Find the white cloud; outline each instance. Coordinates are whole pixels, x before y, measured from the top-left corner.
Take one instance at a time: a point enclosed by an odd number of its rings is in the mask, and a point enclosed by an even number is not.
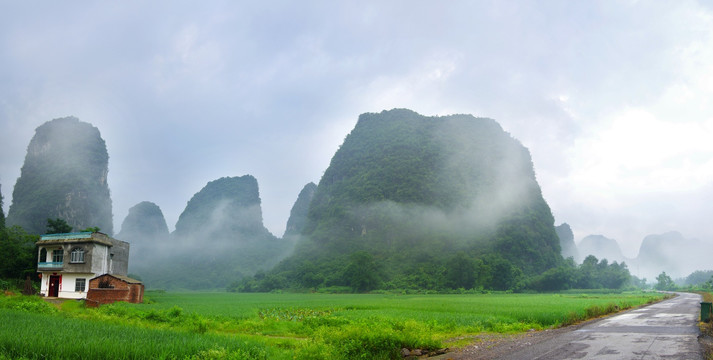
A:
[[[117,230],[128,208],[145,199],[160,205],[172,228],[186,201],[208,181],[221,176],[255,175],[259,181],[266,222],[273,233],[281,234],[295,198],[306,181],[318,181],[337,148],[362,113],[407,106],[427,116],[466,113],[493,118],[531,150],[539,181],[558,222],[569,222],[577,234],[600,233],[633,244],[664,226],[683,231],[689,237],[713,236],[713,230],[696,227],[697,213],[709,212],[710,205],[700,199],[712,193],[713,166],[713,13],[694,1],[610,3],[594,2],[450,2],[446,5],[415,1],[367,2],[356,5],[306,1],[251,4],[219,1],[197,6],[171,2],[99,4],[93,6],[44,3],[51,11],[37,12],[35,4],[6,5],[0,17],[0,90],[0,177],[6,208],[34,128],[53,118],[74,115],[99,127],[110,149],[110,179]]]

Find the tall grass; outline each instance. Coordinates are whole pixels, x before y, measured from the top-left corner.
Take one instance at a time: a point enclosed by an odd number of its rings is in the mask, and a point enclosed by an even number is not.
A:
[[[4,309],[0,311],[0,353],[11,358],[46,359],[173,359],[199,358],[213,351],[243,359],[267,359],[269,353],[266,347],[258,341],[235,336],[203,335],[188,332],[135,327],[107,322],[31,313],[24,311]]]

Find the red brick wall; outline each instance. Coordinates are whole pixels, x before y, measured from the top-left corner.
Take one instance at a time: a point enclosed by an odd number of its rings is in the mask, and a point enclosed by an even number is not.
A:
[[[118,301],[125,301],[135,303],[139,303],[143,302],[144,285],[139,283],[134,284],[130,284],[126,282],[109,275],[104,275],[90,280],[89,285],[89,289],[87,293],[87,304],[91,305],[106,304]],[[108,281],[113,288],[98,288],[100,281]]]
[[[130,289],[118,289],[96,288],[90,288],[87,293],[87,300],[91,300],[100,304],[105,304],[112,303],[118,301],[129,301]]]
[[[89,285],[89,289],[95,288],[99,288],[99,283],[102,281],[109,281],[110,285],[115,289],[129,289],[129,285],[131,285],[126,282],[111,276],[104,275],[90,280]]]

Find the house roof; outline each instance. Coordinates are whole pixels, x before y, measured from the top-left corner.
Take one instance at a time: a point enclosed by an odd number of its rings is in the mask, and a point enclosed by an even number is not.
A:
[[[105,234],[98,232],[75,232],[73,233],[69,233],[49,234],[41,235],[40,240],[35,244],[39,245],[73,243],[80,243],[93,242],[109,246],[113,245],[109,237]]]
[[[89,280],[91,280],[105,276],[110,276],[128,283],[131,284],[142,284],[142,281],[131,278],[127,276],[112,274],[103,274],[95,277]]]

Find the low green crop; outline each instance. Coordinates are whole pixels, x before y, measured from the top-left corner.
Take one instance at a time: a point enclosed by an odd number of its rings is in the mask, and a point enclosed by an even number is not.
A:
[[[646,303],[662,295],[641,293],[493,294],[412,295],[375,294],[287,294],[191,293],[149,293],[151,304],[118,303],[91,309],[81,307],[75,302],[62,305],[60,310],[38,298],[19,297],[10,299],[0,296],[0,355],[12,358],[79,358],[136,359],[141,358],[196,359],[267,358],[276,359],[397,359],[401,348],[432,350],[448,346],[450,339],[469,337],[485,332],[516,332],[562,326],[621,309]]]

